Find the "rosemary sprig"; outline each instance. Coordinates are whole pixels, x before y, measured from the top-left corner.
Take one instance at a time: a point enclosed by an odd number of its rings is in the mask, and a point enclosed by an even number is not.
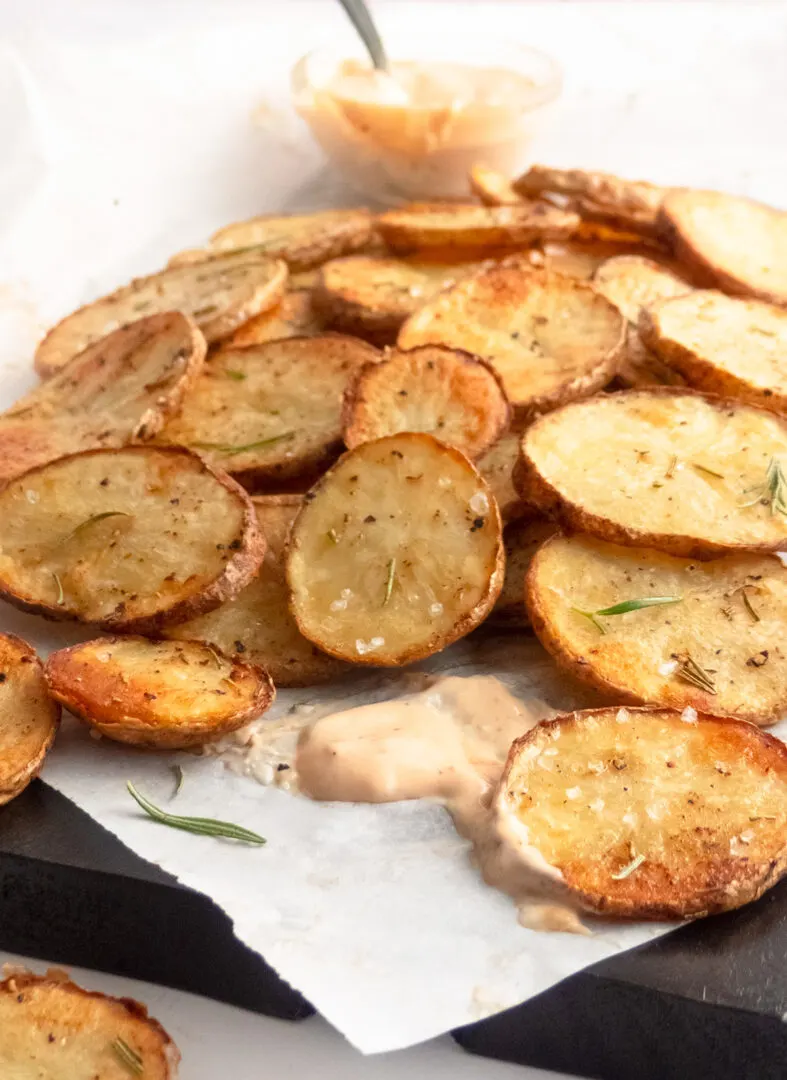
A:
[[[699,665],[691,656],[687,655],[675,672],[675,676],[693,685],[707,693],[715,696],[717,692],[711,674]]]
[[[119,1036],[112,1040],[110,1045],[113,1052],[120,1062],[128,1071],[131,1075],[138,1076],[143,1076],[144,1064],[143,1059],[140,1054],[131,1047],[122,1037]]]
[[[678,603],[682,601],[682,597],[666,596],[662,597],[646,597],[620,602],[609,607],[589,612],[573,606],[572,610],[590,620],[603,635],[608,631],[598,620],[598,616],[614,616],[649,607]]]
[[[230,369],[224,369],[225,376],[230,379],[236,381],[243,381],[247,379],[247,374],[241,371]]]
[[[255,845],[262,845],[266,843],[266,839],[254,832],[238,825],[214,819],[174,815],[162,810],[137,791],[132,782],[127,781],[127,789],[133,798],[149,817],[159,823],[199,835],[228,838]]]
[[[396,567],[396,559],[394,558],[389,560],[387,572],[387,577],[383,602],[382,606],[386,606],[390,601],[395,581]]]
[[[640,853],[632,858],[630,862],[619,871],[617,873],[611,874],[611,878],[616,881],[624,880],[637,870],[645,861],[645,855]]]
[[[58,594],[56,602],[61,607],[64,603],[64,593],[61,580],[57,573],[53,572],[51,573],[58,591]]]
[[[195,448],[215,451],[227,455],[233,455],[274,445],[282,441],[293,438],[296,434],[293,430],[272,437],[245,444],[237,445],[201,442],[192,444]]]
[[[80,523],[65,536],[58,544],[62,545],[69,542],[88,528],[100,521],[119,516],[129,518],[134,516],[126,512],[112,510],[94,514]]]
[[[738,505],[742,508],[750,507],[760,503],[770,507],[771,515],[780,514],[787,517],[787,479],[777,458],[772,457],[766,471],[765,483],[748,489],[744,494],[756,492],[756,497]]]
[[[180,792],[183,786],[184,780],[184,772],[182,766],[175,764],[169,767],[175,780],[175,789],[172,797],[175,798]]]

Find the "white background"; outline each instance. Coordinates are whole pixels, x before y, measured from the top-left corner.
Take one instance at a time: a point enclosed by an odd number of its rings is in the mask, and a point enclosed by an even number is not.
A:
[[[287,109],[287,72],[298,55],[347,31],[344,15],[328,0],[63,0],[0,0],[0,232],[13,257],[0,272],[0,294],[11,290],[17,303],[0,318],[0,344],[21,358],[14,382],[30,382],[26,358],[43,324],[112,284],[121,259],[132,272],[149,270],[177,247],[198,243],[210,228],[259,210],[335,201],[336,185]],[[658,180],[719,186],[785,204],[787,145],[784,136],[787,99],[787,6],[778,2],[569,3],[410,3],[395,0],[375,5],[387,19],[428,37],[451,29],[491,33],[546,48],[565,64],[566,86],[562,107],[537,156],[556,163],[605,167]],[[447,1038],[419,1048],[364,1060],[318,1019],[292,1026],[166,990],[85,972],[87,985],[144,999],[182,1047],[184,1080],[244,1079],[281,1073],[325,1078],[476,1077],[482,1080],[545,1075],[464,1056]],[[13,249],[18,221],[38,213],[51,215],[48,250]],[[29,301],[42,259],[61,269],[59,287],[34,307]],[[168,149],[166,163],[134,153],[136,140],[152,128]],[[216,197],[207,199],[197,215],[183,208],[183,193],[195,178]],[[189,43],[187,58],[161,80],[159,62],[175,41]],[[156,225],[156,243],[140,247],[133,227],[142,209]],[[178,123],[186,101],[199,117],[204,138],[195,146],[192,127]],[[43,100],[35,86],[43,78],[52,92]],[[218,70],[222,71],[221,108],[216,107]]]

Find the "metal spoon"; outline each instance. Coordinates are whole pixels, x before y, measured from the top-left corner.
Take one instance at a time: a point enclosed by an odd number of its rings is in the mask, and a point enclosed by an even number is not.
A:
[[[339,0],[357,32],[361,38],[370,56],[375,68],[387,71],[389,66],[387,56],[381,39],[364,0]]]

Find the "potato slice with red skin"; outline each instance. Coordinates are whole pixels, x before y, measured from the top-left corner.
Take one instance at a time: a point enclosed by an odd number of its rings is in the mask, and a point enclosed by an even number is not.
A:
[[[21,793],[38,773],[57,732],[60,719],[60,707],[50,698],[44,678],[42,665],[35,651],[27,643],[12,635],[0,633],[0,805],[6,803]]]
[[[48,332],[37,348],[34,363],[38,373],[47,378],[60,369],[75,355],[113,331],[146,316],[176,310],[192,316],[209,345],[227,337],[238,327],[255,315],[275,305],[284,293],[287,279],[287,267],[283,262],[258,255],[239,253],[211,259],[204,263],[175,266],[132,282],[68,315]]]
[[[72,359],[45,383],[31,391],[0,416],[0,484],[34,467],[78,451],[102,447],[117,447],[151,438],[180,407],[184,396],[201,371],[206,349],[205,340],[193,320],[175,311],[141,319],[106,336]]]
[[[19,1080],[124,1080],[136,1074],[147,1080],[176,1080],[180,1055],[176,1046],[162,1026],[148,1014],[145,1006],[129,998],[117,998],[83,989],[58,970],[50,970],[44,977],[25,972],[13,973],[0,983],[0,1076]]]
[[[492,807],[505,828],[527,838],[527,844],[561,875],[566,898],[581,909],[610,917],[660,920],[694,918],[737,908],[758,898],[787,872],[787,746],[745,721],[713,717],[686,710],[611,707],[568,713],[540,724],[514,742]]]
[[[406,252],[437,248],[482,251],[496,249],[525,247],[540,240],[568,237],[576,231],[580,221],[576,214],[545,204],[488,207],[471,204],[441,203],[415,203],[382,213],[377,220],[377,228],[383,239],[394,252]]]
[[[491,609],[502,585],[504,562],[500,517],[489,488],[463,454],[425,434],[402,433],[367,443],[345,454],[309,493],[292,529],[287,564],[291,609],[302,633],[329,654],[355,663],[398,667],[432,654],[473,630]]]
[[[394,349],[385,353],[382,362],[366,365],[346,392],[344,410],[344,441],[348,448],[400,431],[427,432],[474,458],[486,451],[509,426],[510,408],[499,378],[489,365],[466,352],[441,346],[423,346],[409,351]]]
[[[136,446],[117,450],[88,451],[41,466],[10,482],[0,494],[0,595],[16,606],[55,619],[72,619],[126,632],[151,632],[214,608],[241,590],[256,573],[265,547],[249,497],[231,477],[213,470],[201,457],[181,447]]]
[[[51,696],[90,726],[112,740],[151,749],[183,749],[203,745],[241,727],[267,710],[276,695],[269,673],[236,657],[228,658],[211,645],[196,641],[163,641],[131,636],[97,639],[51,653],[44,669]]]

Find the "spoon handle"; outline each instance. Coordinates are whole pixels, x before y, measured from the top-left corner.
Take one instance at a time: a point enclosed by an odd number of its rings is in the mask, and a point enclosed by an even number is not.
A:
[[[364,0],[340,0],[341,3],[368,51],[375,68],[388,71],[388,60],[380,37],[367,6]]]

